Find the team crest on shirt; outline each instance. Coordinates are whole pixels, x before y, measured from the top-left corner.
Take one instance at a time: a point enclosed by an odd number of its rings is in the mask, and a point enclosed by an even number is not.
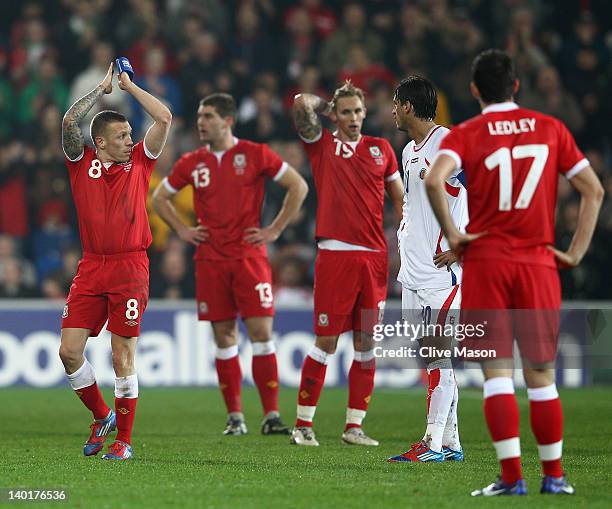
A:
[[[328,316],[326,313],[320,313],[318,317],[318,325],[324,327],[328,326],[329,325],[329,321]]]
[[[246,158],[245,154],[241,153],[239,153],[234,155],[233,161],[233,165],[235,169],[236,173],[236,175],[243,175],[245,170],[246,164]]]
[[[428,171],[424,168],[422,168],[419,173],[419,178],[423,181],[426,175],[426,171]]]
[[[129,172],[131,170],[132,166],[132,162],[130,161],[126,163],[125,163],[122,165],[125,172]]]
[[[208,312],[208,307],[207,302],[203,301],[200,301],[198,305],[199,313],[202,314],[207,314]]]
[[[63,309],[62,316],[62,318],[64,318],[68,317],[68,305],[66,304]]]
[[[381,150],[378,146],[370,146],[369,149],[371,155],[374,159],[376,164],[379,165],[384,165],[384,161],[383,154]]]

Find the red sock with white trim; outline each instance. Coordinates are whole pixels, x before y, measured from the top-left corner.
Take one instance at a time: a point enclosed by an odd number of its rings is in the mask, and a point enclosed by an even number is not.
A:
[[[264,416],[267,416],[270,412],[274,412],[278,413],[279,408],[278,403],[279,388],[277,363],[274,342],[271,340],[266,342],[256,342],[252,343],[253,356],[252,359],[252,373],[254,382],[258,389],[263,409]]]
[[[115,439],[131,445],[131,437],[139,391],[137,375],[133,374],[126,377],[116,377],[115,382],[115,403],[117,428],[118,432]]]
[[[241,385],[242,375],[238,353],[238,346],[234,345],[227,348],[217,348],[215,363],[220,388],[228,413],[241,413]]]
[[[362,352],[355,351],[354,358],[348,375],[349,395],[348,405],[347,409],[345,431],[354,427],[361,427],[362,422],[365,417],[374,387],[375,369],[375,361],[373,350]]]
[[[530,417],[531,427],[538,445],[539,456],[541,461],[544,475],[559,477],[563,476],[563,470],[561,465],[563,428],[563,416],[561,403],[555,383],[551,385],[539,388],[527,389],[530,407]]]
[[[67,374],[68,380],[75,393],[81,400],[86,407],[92,412],[94,419],[99,420],[103,420],[108,416],[110,409],[105,402],[97,384],[93,367],[85,358],[80,368],[71,374]]]
[[[519,410],[514,392],[513,379],[505,377],[495,377],[484,382],[484,413],[502,471],[501,476],[503,481],[507,484],[513,484],[518,480],[523,478],[522,474],[519,429]]]
[[[312,423],[318,402],[324,383],[328,360],[328,354],[319,348],[314,346],[305,359],[302,369],[301,378],[298,395],[297,417],[295,427],[312,427]]]

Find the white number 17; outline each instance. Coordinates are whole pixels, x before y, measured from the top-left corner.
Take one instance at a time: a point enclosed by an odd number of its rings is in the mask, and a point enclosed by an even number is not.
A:
[[[519,145],[512,148],[512,153],[507,147],[502,147],[488,156],[484,161],[487,169],[492,170],[499,166],[500,191],[499,189],[499,210],[508,211],[512,209],[512,159],[534,158],[522,188],[515,204],[515,209],[524,209],[528,208],[543,172],[549,153],[549,149],[547,145],[543,144],[533,144],[531,145]]]

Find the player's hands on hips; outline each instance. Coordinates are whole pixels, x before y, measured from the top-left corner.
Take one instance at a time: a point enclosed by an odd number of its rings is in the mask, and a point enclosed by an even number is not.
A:
[[[446,265],[447,271],[450,271],[450,266],[454,263],[458,261],[456,256],[451,249],[437,254],[432,258],[437,268],[440,268]]]
[[[114,65],[114,62],[111,62],[110,66],[104,79],[99,85],[103,87],[105,95],[106,94],[110,94],[112,91],[112,81]]]
[[[206,242],[210,235],[208,228],[200,224],[198,226],[192,227],[186,227],[177,232],[180,238],[184,241],[192,244],[196,246],[203,242]]]
[[[580,262],[579,257],[569,251],[562,251],[557,249],[552,246],[547,247],[554,253],[558,268],[572,268],[577,266]]]
[[[256,227],[252,227],[245,229],[243,240],[247,243],[257,246],[277,240],[281,232],[275,229],[268,227],[262,229]]]
[[[132,81],[129,76],[126,72],[123,72],[119,74],[118,79],[118,84],[120,89],[125,91],[126,89],[127,91],[132,84]]]

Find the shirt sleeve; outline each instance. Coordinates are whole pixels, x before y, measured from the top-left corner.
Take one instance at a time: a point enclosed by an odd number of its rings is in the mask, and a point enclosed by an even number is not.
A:
[[[559,166],[559,172],[564,175],[567,179],[571,179],[590,164],[582,152],[577,146],[574,138],[568,129],[562,122],[558,122],[559,134],[559,152],[558,156]]]
[[[177,192],[186,186],[192,184],[189,168],[189,156],[187,153],[177,161],[172,168],[169,174],[164,181],[164,185],[168,191],[175,193]]]
[[[273,151],[267,144],[260,144],[260,172],[266,176],[276,181],[280,179],[288,169],[288,164],[282,160],[278,154]]]
[[[402,178],[398,170],[398,164],[396,156],[394,151],[389,142],[385,140],[385,149],[387,153],[386,155],[388,160],[386,169],[385,170],[385,181],[390,182],[399,178]]]
[[[306,140],[300,137],[305,151],[310,159],[311,159],[319,155],[322,151],[325,144],[329,142],[331,135],[327,129],[323,128],[320,136],[314,140]]]
[[[69,173],[74,173],[84,164],[84,160],[89,160],[88,156],[90,152],[93,152],[93,149],[87,145],[84,145],[83,151],[75,160],[71,160],[64,152],[66,165]]]
[[[440,144],[440,149],[438,152],[436,157],[442,154],[450,156],[455,162],[456,166],[456,170],[462,167],[464,158],[465,158],[463,137],[461,131],[457,127],[445,135]]]
[[[141,141],[134,146],[132,152],[132,160],[135,162],[139,162],[144,168],[144,174],[146,177],[150,177],[154,169],[157,160],[151,158],[147,155],[147,151],[144,145],[144,141]]]

